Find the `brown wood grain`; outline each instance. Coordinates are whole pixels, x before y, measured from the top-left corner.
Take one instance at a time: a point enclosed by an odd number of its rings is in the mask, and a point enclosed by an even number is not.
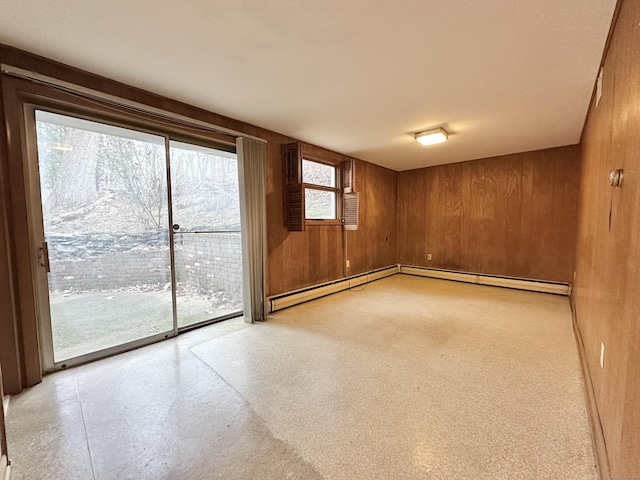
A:
[[[399,176],[398,204],[399,262],[406,264],[490,274],[565,282],[572,282],[575,241],[579,174],[579,146],[571,146],[401,172]],[[427,260],[427,254],[432,254],[432,261]]]
[[[11,238],[5,230],[11,216],[8,187],[6,181],[8,174],[6,163],[0,161],[0,229],[4,231],[0,235],[0,363],[4,366],[1,377],[5,392],[16,392],[22,389],[21,365],[18,346],[19,338],[16,321],[16,300],[14,290],[14,276],[12,256]],[[7,158],[7,147],[6,142],[0,140],[0,158]],[[5,126],[4,122],[0,122],[0,138],[6,138]],[[0,118],[4,118],[3,102],[0,101]],[[0,100],[2,97],[2,89],[0,84]]]
[[[269,153],[272,146],[268,146],[267,204],[269,264],[268,275],[269,280],[268,295],[275,295],[359,273],[394,264],[397,256],[396,208],[397,172],[357,160],[355,164],[355,187],[360,195],[360,230],[343,233],[341,225],[308,223],[304,232],[289,232],[283,220],[282,156]],[[303,150],[306,157],[338,165],[345,159],[343,155],[304,143]],[[345,272],[344,243],[345,237],[351,266]]]
[[[354,231],[345,231],[348,259],[351,267],[347,269],[347,275],[352,275],[391,265],[397,263],[397,242],[396,215],[397,203],[396,199],[397,185],[397,172],[365,162],[357,160],[354,169],[355,189],[360,195],[359,229]]]
[[[289,232],[284,221],[284,198],[282,146],[297,140],[292,138],[188,105],[28,53],[0,44],[0,62],[126,99],[266,139],[267,147],[266,199],[267,203],[267,295],[273,295],[344,277],[344,252],[342,227],[338,225],[309,225],[305,232]],[[24,386],[38,381],[32,374],[30,381],[20,382],[20,368],[37,374],[39,364],[36,313],[32,289],[32,273],[28,265],[32,256],[26,237],[29,228],[26,213],[26,199],[18,148],[11,156],[5,152],[6,124],[12,128],[11,137],[15,145],[21,145],[18,94],[15,89],[8,96],[2,94],[5,112],[0,123],[0,133],[2,140],[2,180],[3,208],[11,206],[9,218],[0,225],[2,240],[0,247],[2,281],[0,285],[3,313],[0,323],[0,336],[3,344],[2,353],[5,364],[5,386],[8,393],[16,393]],[[354,255],[352,271],[359,272],[394,263],[396,248],[395,214],[396,202],[395,172],[358,161],[363,176],[356,179],[356,185],[366,192],[361,211],[364,224],[362,233],[353,235],[351,251]],[[342,155],[313,145],[303,144],[304,155],[338,165],[346,158]],[[50,94],[57,100],[87,105],[84,101],[39,85],[37,94],[46,97]],[[12,353],[6,342],[19,349]],[[20,313],[12,306],[20,301]],[[379,212],[369,212],[368,208],[381,208]],[[15,275],[5,275],[6,271],[20,273]],[[360,249],[369,249],[371,256]],[[14,338],[18,331],[22,338]]]
[[[604,70],[603,95],[598,107],[592,102],[582,139],[583,152],[580,197],[580,208],[576,263],[576,277],[573,295],[578,326],[583,340],[586,360],[592,383],[612,478],[640,478],[640,217],[640,92],[640,24],[640,2],[624,0],[619,4],[618,16],[610,35],[608,49],[603,61]],[[623,168],[625,177],[622,189],[608,186],[608,173],[615,168]],[[605,346],[604,369],[599,363],[601,341]]]
[[[2,83],[2,101],[5,114],[6,146],[7,152],[2,169],[6,176],[2,179],[4,188],[7,192],[11,210],[8,214],[10,221],[8,231],[2,233],[7,234],[10,251],[10,270],[15,273],[9,293],[15,306],[13,323],[10,319],[2,319],[3,333],[12,329],[17,333],[16,344],[19,360],[18,371],[7,371],[4,376],[12,376],[8,385],[18,385],[22,388],[40,382],[42,378],[42,372],[40,367],[38,314],[35,302],[35,283],[32,252],[37,251],[31,233],[32,229],[29,223],[30,214],[27,201],[28,197],[26,170],[23,164],[23,142],[21,136],[24,126],[22,115],[23,110],[21,102],[4,77]]]
[[[638,185],[640,146],[640,62],[636,61],[640,53],[640,3],[630,0],[623,0],[605,61],[605,94],[598,108],[591,107],[582,142],[583,165],[578,166],[579,147],[570,147],[533,152],[400,173],[356,161],[356,190],[361,193],[361,229],[347,234],[350,275],[397,262],[511,276],[563,281],[572,281],[577,228],[576,282],[574,292],[577,320],[581,332],[613,474],[622,477],[640,477],[640,293],[640,195]],[[343,234],[340,226],[310,226],[306,232],[288,232],[284,220],[281,146],[296,140],[8,47],[0,46],[1,62],[267,139],[268,295],[272,295],[343,277]],[[14,207],[1,224],[0,257],[0,340],[13,344],[20,314],[14,307],[18,282],[16,272],[25,286],[30,272],[16,266],[23,253],[15,229],[25,229],[22,206]],[[344,156],[307,144],[304,153],[339,165]],[[605,182],[610,169],[625,168],[624,188],[613,190]],[[7,189],[7,154],[1,149],[3,186]],[[600,341],[606,344],[605,369],[598,364]],[[10,363],[2,343],[3,368]],[[0,134],[5,140],[4,122],[0,122]],[[580,207],[576,208],[580,178]],[[10,393],[16,383],[6,382]],[[9,199],[2,197],[4,209]]]

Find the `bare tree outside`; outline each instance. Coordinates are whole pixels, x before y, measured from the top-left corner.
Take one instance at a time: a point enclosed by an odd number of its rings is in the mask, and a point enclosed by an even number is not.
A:
[[[47,219],[61,232],[130,230],[145,231],[168,229],[167,216],[166,159],[164,145],[69,127],[45,122],[37,122],[38,148],[43,201]],[[174,214],[195,227],[223,230],[239,230],[239,199],[237,161],[230,156],[215,156],[195,150],[172,148],[171,153],[175,166],[172,170],[172,187],[178,192],[190,192],[178,195],[174,205]],[[100,207],[106,203],[125,212],[117,218],[106,219]]]
[[[165,177],[166,173],[166,159],[164,146],[106,135],[102,135],[100,139],[102,166],[101,177],[104,189],[121,193],[126,200],[133,206],[136,218],[149,230],[167,228],[162,219],[166,218],[167,200],[167,194]]]
[[[167,159],[164,137],[47,112],[36,111],[36,131],[43,216],[51,266],[49,276],[51,315],[56,361],[153,335],[173,328]],[[201,147],[172,142],[170,152],[174,223],[179,220],[184,232],[207,231],[206,235],[174,235],[178,309],[185,325],[241,310],[242,269],[240,239],[238,173],[235,155]]]
[[[216,155],[199,149],[189,148],[183,144],[172,143],[171,153],[172,165],[171,174],[174,220],[181,225],[181,229],[201,230],[240,231],[240,216],[237,159],[228,156]]]

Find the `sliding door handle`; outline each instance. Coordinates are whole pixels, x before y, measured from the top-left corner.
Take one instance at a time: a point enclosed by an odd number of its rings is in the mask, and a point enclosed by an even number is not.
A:
[[[50,265],[49,260],[48,247],[47,242],[43,242],[41,247],[38,247],[37,251],[38,257],[38,262],[39,266],[44,267],[47,273],[51,272],[50,271]]]

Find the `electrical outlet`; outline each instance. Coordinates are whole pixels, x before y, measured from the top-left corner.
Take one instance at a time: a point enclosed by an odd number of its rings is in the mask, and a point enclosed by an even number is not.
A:
[[[428,253],[430,254],[427,254],[427,260],[430,260],[428,261],[432,260],[432,254]]]
[[[600,355],[600,364],[601,368],[604,368],[605,348],[605,346],[603,342],[601,342]]]
[[[346,260],[346,267],[349,268],[350,266],[350,260]]]

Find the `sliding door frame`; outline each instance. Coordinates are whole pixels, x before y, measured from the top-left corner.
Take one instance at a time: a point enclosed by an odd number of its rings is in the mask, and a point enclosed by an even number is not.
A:
[[[178,318],[177,293],[177,267],[172,270],[175,277],[175,282],[173,290],[174,294],[174,305],[176,324],[176,333],[180,333],[196,329],[200,327],[240,316],[244,313],[242,309],[222,315],[181,326],[179,325]],[[171,157],[170,152],[171,142],[189,144],[198,147],[203,147],[214,150],[220,150],[220,148],[212,144],[206,144],[200,141],[185,137],[172,135],[167,139],[168,157]],[[169,197],[169,207],[171,215],[170,220],[171,227],[170,229],[171,247],[172,255],[175,255],[175,234],[183,235],[187,232],[181,232],[174,229],[173,208],[173,196],[170,190]],[[188,232],[189,234],[198,235],[204,233],[239,233],[242,235],[241,229],[236,232],[226,231]],[[227,151],[236,155],[237,162],[237,153],[235,148]],[[168,181],[171,182],[171,176],[169,175]],[[169,185],[170,189],[173,187]]]
[[[19,348],[22,370],[21,374],[23,387],[37,384],[45,373],[85,363],[170,338],[179,333],[176,314],[175,255],[173,242],[169,140],[185,141],[235,153],[236,137],[226,134],[213,132],[188,126],[123,106],[117,106],[26,80],[2,75],[2,91],[5,108],[13,113],[7,115],[8,158],[11,207],[14,226],[13,242],[16,254],[16,269],[22,274],[18,276],[19,322],[16,329],[20,333]],[[160,136],[165,138],[168,210],[173,316],[173,330],[55,363],[53,357],[47,275],[37,263],[38,238],[44,238],[37,160],[37,147],[35,131],[35,110],[43,110]],[[197,324],[180,330],[188,330],[209,323],[231,318],[234,314]]]
[[[36,302],[38,310],[40,339],[40,354],[43,373],[61,370],[117,354],[173,337],[178,334],[175,303],[175,264],[171,226],[171,182],[169,169],[170,155],[168,150],[165,150],[165,180],[167,184],[167,206],[168,210],[167,223],[170,258],[170,271],[172,302],[172,318],[171,329],[154,335],[148,336],[60,361],[54,360],[53,338],[48,279],[48,269],[43,268],[39,258],[34,259]],[[169,134],[108,121],[94,115],[79,115],[69,112],[62,108],[52,108],[25,101],[23,105],[23,120],[25,127],[24,136],[25,154],[24,163],[30,216],[32,240],[38,250],[38,244],[46,242],[42,204],[36,126],[36,111],[44,111],[135,131],[152,134],[163,138],[165,149],[169,144]],[[43,263],[50,263],[47,258]]]

